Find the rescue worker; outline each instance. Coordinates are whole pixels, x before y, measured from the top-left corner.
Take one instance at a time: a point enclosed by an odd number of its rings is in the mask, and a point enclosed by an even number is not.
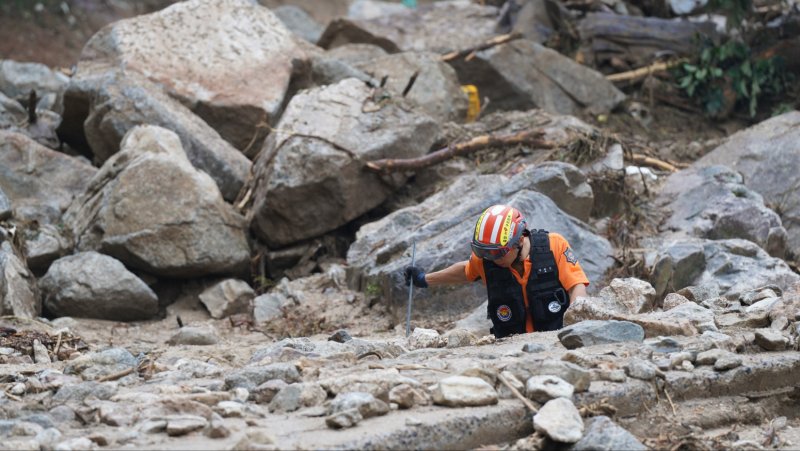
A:
[[[585,296],[589,282],[567,241],[563,236],[543,230],[528,231],[525,219],[517,209],[506,205],[495,205],[484,210],[477,221],[471,245],[472,253],[469,260],[456,263],[442,270],[426,274],[421,267],[407,266],[404,272],[406,283],[413,281],[415,287],[426,288],[430,286],[467,283],[481,279],[487,288],[488,300],[487,314],[493,325],[491,332],[498,338],[514,334],[556,330],[562,328],[564,312],[578,296]]]

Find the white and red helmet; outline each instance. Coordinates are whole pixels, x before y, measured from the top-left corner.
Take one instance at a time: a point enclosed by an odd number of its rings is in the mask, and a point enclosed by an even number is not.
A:
[[[483,211],[476,224],[473,239],[471,244],[473,252],[479,257],[489,260],[496,260],[502,258],[517,245],[527,228],[527,224],[521,213],[515,208],[505,205],[494,205]]]

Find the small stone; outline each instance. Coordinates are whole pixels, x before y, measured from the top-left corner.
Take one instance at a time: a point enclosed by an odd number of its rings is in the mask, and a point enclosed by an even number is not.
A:
[[[680,352],[669,354],[670,364],[671,368],[677,368],[681,366],[684,361],[688,361],[690,362],[695,360],[696,355],[692,353],[687,351]]]
[[[341,329],[333,333],[327,340],[340,343],[344,343],[348,341],[352,340],[352,337],[347,330]]]
[[[74,438],[63,441],[54,447],[55,451],[71,451],[96,449],[97,445],[88,438],[84,437]]]
[[[240,402],[245,402],[249,399],[250,395],[249,390],[243,387],[237,387],[231,390],[232,394],[232,400]]]
[[[400,409],[407,409],[412,407],[415,405],[427,405],[431,403],[426,394],[414,388],[407,384],[398,384],[389,391],[389,399],[391,403],[395,403]]]
[[[107,436],[99,432],[95,432],[90,434],[87,438],[99,446],[103,447],[108,446],[110,442]]]
[[[241,403],[233,401],[221,401],[214,407],[214,411],[224,418],[239,418],[243,416],[244,409],[244,405]]]
[[[278,392],[288,385],[285,381],[278,379],[273,379],[260,385],[254,389],[251,396],[253,401],[259,404],[268,404]]]
[[[274,439],[268,430],[260,429],[253,429],[251,428],[247,430],[246,434],[232,449],[236,451],[254,450],[261,449],[267,449],[269,446],[274,444]]]
[[[212,326],[184,326],[167,341],[167,344],[174,345],[188,345],[201,346],[218,344],[219,340],[216,329]]]
[[[419,426],[423,424],[422,421],[414,417],[407,417],[405,421],[405,425],[410,427]]]
[[[755,332],[755,343],[766,351],[780,351],[786,349],[788,342],[788,340],[781,332],[770,329],[760,329]]]
[[[481,378],[460,376],[451,376],[440,381],[435,387],[433,391],[433,400],[435,404],[453,407],[490,405],[498,402],[497,394],[493,386],[489,384]]]
[[[543,375],[541,376],[533,376],[526,381],[526,396],[535,401],[541,403],[545,403],[550,400],[558,397],[571,398],[574,392],[574,388],[571,384],[556,376]]]
[[[681,363],[681,369],[683,369],[685,371],[692,371],[694,368],[694,366],[690,361],[686,360]]]
[[[720,349],[710,349],[710,350],[702,352],[698,354],[695,363],[698,365],[712,365],[720,358],[731,355],[731,352]]]
[[[329,409],[329,414],[335,414],[341,412],[348,411],[352,409],[357,409],[363,418],[368,418],[376,416],[384,415],[389,412],[389,406],[384,402],[375,398],[372,394],[363,392],[350,392],[337,395],[331,403]]]
[[[413,349],[430,348],[436,348],[441,347],[443,339],[436,330],[420,328],[415,328],[408,340],[409,347]]]
[[[714,369],[717,371],[724,371],[732,369],[738,367],[742,365],[742,358],[735,354],[729,355],[718,358],[714,364]]]
[[[546,403],[533,418],[533,424],[535,430],[544,434],[554,441],[562,443],[574,443],[580,440],[583,434],[584,424],[579,412],[572,402],[565,398],[555,398]]]
[[[181,436],[206,427],[208,422],[205,418],[193,415],[183,415],[181,416],[176,416],[167,418],[167,422],[166,431],[169,436]]]
[[[350,428],[358,424],[363,418],[357,408],[354,408],[349,410],[338,412],[325,418],[326,425],[331,428],[336,429]]]
[[[10,393],[13,395],[20,396],[25,394],[26,390],[26,385],[23,383],[15,383],[10,390]]]
[[[38,364],[45,363],[51,363],[48,350],[38,339],[34,339],[32,344],[34,355],[34,362]]]
[[[208,425],[205,431],[206,436],[212,439],[219,439],[228,437],[231,433],[229,429],[224,425],[224,421],[222,417],[215,413],[213,413],[210,420]]]
[[[450,331],[446,334],[445,338],[447,342],[447,348],[456,348],[460,347],[471,346],[478,339],[472,333],[465,329],[455,329]]]
[[[522,351],[528,353],[537,353],[542,352],[546,349],[543,345],[536,343],[525,343],[527,344],[523,345]]]
[[[520,394],[525,394],[525,384],[518,379],[514,374],[506,370],[500,373],[500,376]],[[516,395],[500,380],[497,385],[498,396],[503,399],[511,399],[516,398]]]
[[[658,367],[651,362],[639,359],[633,359],[628,364],[625,369],[627,375],[632,378],[648,381],[654,379],[659,372]]]
[[[146,420],[140,423],[139,424],[138,428],[141,433],[148,434],[164,432],[167,426],[167,421],[160,419],[149,419],[151,420]]]

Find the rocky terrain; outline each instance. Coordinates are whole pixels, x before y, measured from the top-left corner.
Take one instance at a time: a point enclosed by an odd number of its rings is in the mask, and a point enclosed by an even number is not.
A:
[[[791,109],[773,116],[711,118],[652,95],[647,83],[667,83],[669,72],[643,79],[628,70],[651,64],[654,53],[689,56],[688,36],[721,33],[693,2],[667,1],[668,11],[633,2],[421,2],[416,6],[365,0],[331,2],[220,0],[102,2],[74,1],[2,5],[3,55],[0,67],[0,421],[1,449],[595,449],[793,449],[800,445],[800,281],[796,261],[800,246],[800,112]],[[522,210],[531,226],[566,236],[591,281],[588,295],[570,305],[563,330],[497,339],[489,334],[484,287],[478,284],[414,291],[410,336],[405,336],[408,292],[400,271],[412,260],[431,271],[466,258],[474,220],[486,206],[503,202]],[[782,2],[762,27],[779,27],[789,43],[797,5]],[[604,28],[619,21],[649,39],[621,39]],[[781,40],[771,51],[790,52]],[[48,48],[42,41],[68,35]]]

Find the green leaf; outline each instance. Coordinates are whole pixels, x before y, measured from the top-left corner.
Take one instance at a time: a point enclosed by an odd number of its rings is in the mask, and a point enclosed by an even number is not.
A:
[[[680,82],[679,87],[683,89],[687,88],[690,84],[692,82],[692,78],[691,75],[680,78]]]
[[[699,80],[704,80],[707,74],[707,70],[706,68],[702,68],[696,71],[695,73],[695,77]]]
[[[741,69],[743,74],[748,77],[752,77],[752,71],[750,61],[748,61],[750,60],[746,61],[741,65]]]
[[[698,68],[694,65],[692,65],[687,63],[683,65],[684,70],[687,72],[692,73],[696,71],[697,69]]]
[[[718,78],[722,76],[723,72],[722,69],[718,68],[719,67],[715,67],[711,69],[711,73],[714,78]]]

